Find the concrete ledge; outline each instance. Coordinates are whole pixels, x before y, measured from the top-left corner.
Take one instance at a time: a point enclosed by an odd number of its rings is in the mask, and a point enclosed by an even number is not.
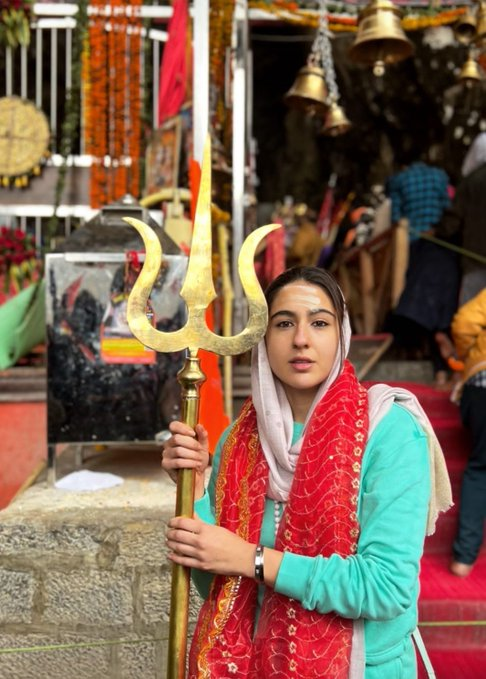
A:
[[[83,468],[117,473],[125,479],[122,485],[102,491],[72,492],[48,488],[43,478],[0,513],[0,648],[23,648],[59,646],[55,649],[0,654],[0,676],[4,679],[96,679],[115,679],[162,678],[166,676],[166,660],[170,605],[170,566],[166,557],[165,535],[166,523],[175,511],[175,486],[160,468],[160,452],[156,447],[136,446],[106,450],[89,457]],[[60,475],[74,468],[74,456],[69,449],[60,459]],[[190,629],[194,622],[201,603],[194,591],[191,596]],[[74,644],[73,648],[58,647]]]

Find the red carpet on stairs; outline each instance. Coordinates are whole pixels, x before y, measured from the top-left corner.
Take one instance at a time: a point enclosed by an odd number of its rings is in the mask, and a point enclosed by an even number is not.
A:
[[[450,394],[427,385],[411,383],[395,383],[415,393],[430,419],[444,451],[452,486],[455,506],[439,518],[435,535],[426,538],[424,554],[421,565],[421,592],[419,602],[419,618],[420,630],[435,671],[436,679],[486,679],[486,544],[471,574],[466,578],[459,578],[451,574],[448,569],[456,527],[461,477],[467,461],[470,443],[468,434],[461,425],[458,407],[450,401]],[[419,679],[426,679],[426,674],[419,660]]]

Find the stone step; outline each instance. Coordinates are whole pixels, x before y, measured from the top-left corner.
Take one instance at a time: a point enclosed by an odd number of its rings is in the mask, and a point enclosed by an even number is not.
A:
[[[483,551],[479,557],[470,575],[466,578],[459,578],[447,571],[451,553],[437,554],[425,554],[421,562],[421,591],[419,601],[419,621],[426,624],[420,629],[427,649],[471,649],[484,650],[486,646],[486,556]]]
[[[121,446],[86,459],[82,469],[114,473],[125,479],[122,484],[105,490],[63,491],[46,485],[43,475],[0,514],[0,649],[25,649],[30,647],[49,646],[49,651],[0,653],[0,679],[92,679],[96,677],[138,679],[147,678],[160,679],[166,676],[171,590],[171,571],[165,540],[167,521],[174,514],[176,487],[160,467],[160,451],[157,447]],[[59,459],[59,475],[75,470],[75,448],[71,447]],[[189,633],[193,627],[201,601],[193,589],[190,596]]]
[[[429,654],[437,679],[478,679],[482,677],[486,677],[486,650],[482,649],[466,650],[450,650],[442,648],[437,650],[431,649]],[[418,679],[427,679],[427,675],[424,668],[419,661],[418,666]]]
[[[0,403],[4,402],[40,401],[45,400],[47,389],[47,375],[45,367],[29,367],[17,366],[0,372]]]

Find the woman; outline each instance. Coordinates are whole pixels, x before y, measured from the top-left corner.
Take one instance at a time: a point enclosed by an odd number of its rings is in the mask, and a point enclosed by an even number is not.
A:
[[[173,476],[182,467],[196,469],[196,519],[176,517],[169,522],[167,538],[171,561],[192,568],[195,582],[204,599],[190,654],[190,677],[297,677],[410,679],[416,675],[415,658],[410,636],[416,625],[419,563],[426,529],[434,526],[437,511],[450,505],[450,490],[440,450],[432,432],[430,440],[416,417],[429,427],[426,417],[411,394],[401,389],[395,392],[381,384],[368,393],[357,380],[350,364],[344,360],[350,341],[350,329],[342,294],[334,279],[325,271],[314,267],[296,267],[283,273],[268,286],[269,326],[265,337],[254,350],[252,361],[252,394],[234,425],[224,433],[215,453],[208,490],[204,490],[204,474],[209,458],[206,432],[199,424],[194,431],[182,423],[171,423],[172,436],[164,446],[162,466]],[[438,472],[440,492],[435,492]]]

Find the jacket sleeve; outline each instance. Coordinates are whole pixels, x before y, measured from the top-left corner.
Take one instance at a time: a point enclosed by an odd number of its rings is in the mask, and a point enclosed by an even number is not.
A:
[[[344,617],[355,619],[385,620],[394,618],[408,609],[414,602],[420,560],[423,550],[430,492],[430,474],[426,436],[409,412],[395,404],[379,424],[370,438],[364,455],[358,512],[361,530],[356,554],[345,558],[333,554],[329,558],[301,556],[286,551],[274,586],[277,591],[301,602],[305,608],[325,613],[333,611]]]
[[[451,330],[457,353],[459,358],[465,358],[470,350],[475,344],[479,336],[484,330],[486,326],[486,289],[482,289],[484,290],[458,309],[454,317],[451,326]]]

